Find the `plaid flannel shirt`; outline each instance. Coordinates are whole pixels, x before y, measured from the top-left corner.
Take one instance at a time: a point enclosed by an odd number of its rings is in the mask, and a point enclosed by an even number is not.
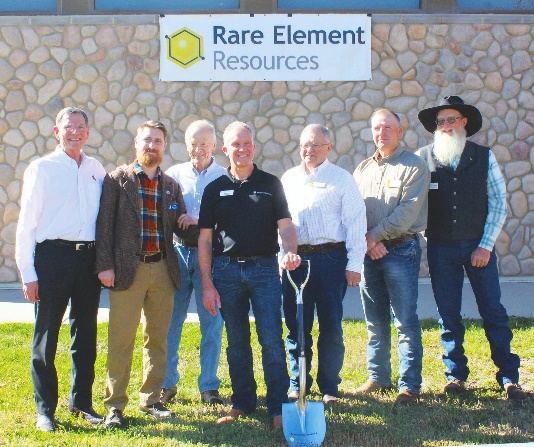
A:
[[[161,217],[161,169],[158,167],[156,174],[152,180],[145,174],[139,164],[136,162],[133,169],[138,179],[140,209],[142,218],[141,221],[141,243],[140,254],[152,254],[166,251],[166,247],[164,238],[163,225]]]

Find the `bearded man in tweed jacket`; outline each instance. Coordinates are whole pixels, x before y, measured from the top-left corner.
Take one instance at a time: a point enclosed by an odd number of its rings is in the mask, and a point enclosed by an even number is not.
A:
[[[174,289],[180,287],[180,275],[178,259],[173,247],[173,231],[185,239],[188,235],[179,229],[177,220],[186,210],[179,185],[159,168],[166,145],[167,132],[163,124],[153,121],[147,121],[139,127],[135,139],[136,159],[131,165],[118,168],[105,177],[97,226],[97,251],[96,270],[103,285],[110,288],[110,306],[108,339],[108,369],[105,404],[109,412],[105,421],[107,427],[122,427],[124,423],[123,412],[128,401],[127,390],[130,375],[136,331],[143,311],[144,348],[143,353],[144,372],[140,393],[140,411],[156,418],[169,418],[175,414],[159,403],[159,395],[165,374],[166,362],[166,341],[173,308]]]

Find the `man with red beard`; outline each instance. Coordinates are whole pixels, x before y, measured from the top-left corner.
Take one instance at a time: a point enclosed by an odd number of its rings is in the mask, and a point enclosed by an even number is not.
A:
[[[444,98],[439,106],[422,110],[418,116],[425,129],[434,134],[434,143],[420,149],[419,154],[426,162],[431,172],[431,180],[428,198],[427,255],[433,291],[440,316],[441,339],[445,352],[442,357],[446,367],[445,375],[447,380],[444,390],[446,394],[457,394],[464,391],[469,372],[463,345],[465,331],[461,315],[462,289],[465,270],[473,290],[491,351],[491,357],[498,369],[496,379],[508,399],[518,402],[528,399],[518,383],[520,358],[510,350],[512,335],[508,322],[508,315],[501,303],[501,294],[494,245],[504,223],[507,212],[505,183],[497,162],[490,149],[466,140],[482,128],[482,115],[476,107],[465,104],[459,96],[449,96]]]
[[[139,127],[135,138],[136,160],[128,166],[121,166],[106,176],[104,180],[96,232],[97,244],[96,272],[103,285],[110,288],[110,305],[108,339],[108,369],[105,402],[108,412],[105,422],[107,428],[124,426],[123,412],[128,402],[127,389],[130,375],[136,331],[143,311],[144,348],[143,353],[144,372],[140,393],[140,411],[155,418],[164,419],[175,415],[158,401],[166,369],[166,340],[172,314],[175,287],[180,288],[180,274],[178,258],[173,246],[173,232],[182,233],[178,225],[178,217],[186,212],[180,188],[176,181],[161,171],[160,166],[166,145],[167,130],[161,122],[147,121]]]

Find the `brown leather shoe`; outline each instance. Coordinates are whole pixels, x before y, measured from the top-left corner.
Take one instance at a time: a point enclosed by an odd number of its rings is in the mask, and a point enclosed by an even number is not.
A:
[[[354,390],[355,393],[360,394],[383,393],[384,393],[391,390],[391,387],[389,387],[383,386],[371,380],[368,380],[368,381],[359,387]]]
[[[335,403],[338,401],[338,397],[330,394],[324,394],[322,399],[324,406],[327,406]]]
[[[418,403],[419,397],[419,395],[415,393],[410,392],[406,390],[401,390],[403,391],[400,391],[396,399],[395,404],[404,405],[408,405],[416,403]]]
[[[465,391],[465,382],[461,380],[457,379],[453,379],[448,381],[444,388],[444,392],[447,394],[459,394]]]
[[[222,425],[235,422],[242,416],[249,414],[245,412],[245,411],[233,408],[232,408],[227,415],[222,417],[217,420],[217,425]]]
[[[511,401],[515,403],[522,403],[526,402],[529,398],[527,394],[523,391],[520,385],[516,383],[507,383],[504,388],[506,395],[506,399]]]
[[[270,427],[272,431],[281,429],[283,425],[282,424],[282,415],[278,415],[271,418],[271,427]]]

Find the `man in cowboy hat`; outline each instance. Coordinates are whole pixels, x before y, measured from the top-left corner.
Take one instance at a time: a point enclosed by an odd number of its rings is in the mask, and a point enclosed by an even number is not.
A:
[[[444,389],[447,394],[460,393],[464,390],[469,371],[463,345],[465,331],[461,315],[462,288],[465,269],[475,296],[491,351],[491,357],[498,369],[496,378],[509,400],[522,401],[528,397],[518,384],[520,360],[518,356],[510,351],[512,335],[508,322],[508,315],[501,303],[501,294],[494,246],[507,214],[505,182],[491,149],[466,140],[482,128],[482,117],[477,107],[465,104],[459,96],[449,96],[444,98],[439,106],[422,110],[418,116],[425,129],[434,134],[434,142],[420,149],[419,154],[426,162],[431,172],[431,180],[428,198],[427,253],[433,291],[440,316],[441,338],[445,352],[442,357],[446,367],[447,384]]]

